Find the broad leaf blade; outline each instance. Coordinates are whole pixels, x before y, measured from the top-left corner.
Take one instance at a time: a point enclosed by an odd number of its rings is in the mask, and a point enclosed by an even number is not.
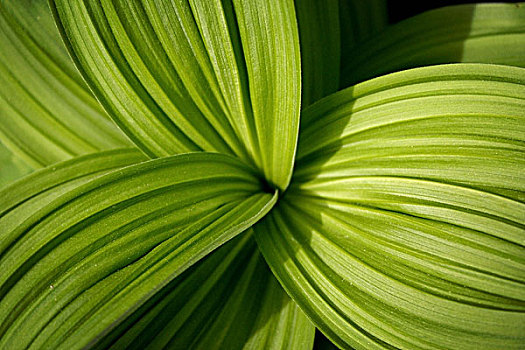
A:
[[[220,1],[196,1],[168,3],[131,1],[113,1],[89,2],[56,0],[50,3],[58,26],[77,65],[90,86],[112,117],[139,147],[152,156],[162,156],[182,152],[201,150],[234,154],[260,169],[268,181],[284,189],[289,182],[296,144],[300,103],[300,69],[299,46],[293,1],[238,2]]]
[[[267,212],[275,202],[277,196],[260,192],[260,182],[251,171],[237,160],[217,154],[195,153],[155,160],[117,170],[76,187],[30,213],[8,204],[11,209],[0,218],[0,227],[10,229],[1,235],[16,236],[17,240],[5,249],[0,258],[3,273],[0,280],[1,347],[27,347],[47,327],[55,328],[63,324],[60,318],[65,317],[69,327],[58,332],[52,331],[56,348],[79,348],[94,344],[112,330],[164,286],[189,267],[221,244],[243,231]]]
[[[458,348],[518,349],[525,340],[525,219],[523,168],[525,164],[525,69],[487,65],[452,65],[423,68],[393,74],[360,84],[323,99],[304,111],[295,178],[278,208],[255,227],[257,241],[268,263],[286,290],[321,330],[339,346],[363,348]]]
[[[0,94],[1,111],[0,137],[5,145],[16,154],[34,167],[45,166],[78,155],[94,152],[98,150],[122,147],[128,144],[127,139],[110,120],[85,85],[69,57],[55,27],[46,1],[12,1],[2,0],[0,8]]]
[[[303,115],[300,145],[294,178],[297,184],[351,176],[372,175],[408,176],[463,184],[521,200],[525,184],[520,166],[523,157],[525,70],[520,68],[491,65],[462,64],[430,67],[410,70],[371,80],[334,94],[309,108]]]
[[[374,210],[323,199],[309,199],[309,194],[298,194],[285,200],[256,226],[257,240],[266,259],[286,290],[318,327],[341,348],[354,347],[359,349],[388,348],[411,348],[518,349],[523,342],[525,311],[523,246],[518,247],[503,240],[491,240],[498,244],[492,246],[476,245],[476,238],[484,236],[465,227],[457,228],[458,221],[448,224],[441,221],[413,218],[411,213]],[[467,258],[460,253],[468,252]]]
[[[295,304],[284,292],[267,267],[259,253],[250,232],[229,242],[191,268],[168,285],[117,329],[96,347],[105,348],[110,345],[114,348],[139,349],[148,348],[216,348],[239,349],[243,348],[264,349],[302,349],[311,348],[315,329]]]
[[[519,4],[476,4],[452,6],[430,11],[416,16],[389,27],[355,48],[345,62],[346,68],[341,77],[341,86],[346,87],[369,78],[404,69],[437,64],[464,62],[503,64],[525,67],[525,6]]]

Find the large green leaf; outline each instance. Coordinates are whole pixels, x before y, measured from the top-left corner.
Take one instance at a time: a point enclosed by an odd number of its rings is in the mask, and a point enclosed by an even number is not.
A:
[[[76,63],[96,95],[113,118],[138,146],[153,157],[195,150],[213,151],[234,154],[259,168],[269,182],[282,189],[286,188],[290,179],[296,144],[300,104],[300,64],[298,35],[293,0],[253,1],[186,1],[172,2],[110,1],[90,2],[57,0],[50,3],[59,27]]]
[[[103,149],[122,147],[128,144],[127,139],[110,120],[89,91],[76,70],[63,45],[45,0],[1,0],[0,5],[0,103],[2,107],[0,111],[0,140],[13,152],[34,167],[41,167],[77,155],[94,152]]]
[[[525,341],[525,202],[525,69],[490,65],[451,65],[414,69],[368,81],[325,98],[304,111],[296,172],[292,185],[276,208],[255,227],[257,240],[265,258],[285,289],[320,329],[340,347],[375,348],[519,349]]]
[[[347,56],[344,61],[345,69],[341,77],[341,86],[345,87],[369,78],[404,69],[436,64],[463,62],[504,64],[525,67],[525,6],[520,3],[515,4],[476,4],[452,6],[430,11],[410,18],[388,28],[352,49],[352,54]]]
[[[204,349],[222,348],[227,349],[304,349],[311,348],[315,329],[293,301],[287,296],[269,270],[259,252],[250,232],[232,240],[191,268],[168,285],[103,340],[96,348],[139,349],[149,348]]]
[[[67,184],[56,187],[60,194],[49,202],[33,195],[50,186],[47,182],[26,190],[31,184],[23,179],[0,194],[4,209],[0,222],[2,241],[6,236],[10,241],[0,252],[0,348],[24,348],[34,342],[40,334],[51,335],[46,341],[53,348],[80,348],[95,344],[172,280],[221,244],[245,230],[266,213],[276,201],[276,194],[262,193],[260,181],[251,170],[234,158],[217,154],[195,153],[154,160],[123,168],[90,180],[79,186]],[[50,187],[44,197],[54,196],[54,190]],[[15,193],[15,199],[3,200],[11,193]],[[50,184],[57,180],[48,174]],[[62,175],[71,170],[63,166]],[[82,164],[72,164],[88,171]],[[41,202],[36,207],[34,201]]]
[[[525,69],[495,65],[457,64],[414,69],[371,80],[327,97],[303,113],[300,144],[293,178],[296,183],[330,180],[337,178],[353,176],[407,176],[459,183],[522,200],[525,187],[525,175],[522,171],[524,123]]]

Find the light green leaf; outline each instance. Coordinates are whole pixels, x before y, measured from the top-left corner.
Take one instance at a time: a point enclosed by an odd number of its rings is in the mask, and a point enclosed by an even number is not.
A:
[[[10,221],[14,226],[18,225],[42,207],[48,204],[53,200],[79,186],[113,170],[144,161],[147,159],[141,152],[135,149],[118,149],[89,154],[71,159],[37,171],[11,184],[2,190],[3,195],[0,201],[0,215],[17,215],[16,219]],[[0,246],[4,247],[10,241],[4,233]],[[7,226],[1,226],[6,232],[12,229]],[[7,222],[4,217],[3,222]]]
[[[525,341],[525,178],[525,69],[490,65],[447,65],[409,70],[368,81],[325,98],[304,111],[296,172],[292,185],[276,208],[255,227],[257,241],[267,261],[285,289],[319,328],[339,346],[368,349],[393,347],[404,348],[519,349]]]
[[[404,69],[436,64],[463,62],[503,64],[525,67],[525,6],[521,3],[514,4],[476,4],[452,6],[430,11],[413,17],[387,28],[362,44],[352,49],[352,54],[347,56],[344,61],[345,69],[341,77],[341,86],[346,87],[369,78]]]
[[[168,348],[187,349],[191,348],[206,349],[218,348],[231,349],[307,349],[312,347],[315,329],[296,305],[282,289],[267,267],[258,250],[250,232],[232,240],[187,271],[165,287],[153,298],[124,322],[113,333],[108,335],[97,347],[104,348],[110,346],[123,349]]]
[[[2,107],[0,111],[0,140],[15,154],[34,167],[42,167],[77,155],[94,152],[98,150],[122,147],[128,144],[127,139],[109,119],[91,94],[73,65],[58,34],[46,1],[14,0],[2,0],[0,4],[0,103]]]
[[[4,187],[11,182],[29,173],[33,170],[29,165],[22,160],[16,156],[7,148],[0,142],[0,188]]]
[[[420,178],[457,183],[485,190],[520,200],[524,200],[525,180],[521,165],[524,150],[523,139],[525,132],[525,69],[495,65],[459,64],[414,69],[374,79],[336,93],[313,105],[303,113],[300,144],[294,178],[295,183],[331,181],[336,178],[355,176],[398,176]]]
[[[287,187],[290,178],[296,145],[300,104],[300,64],[298,36],[293,2],[278,0],[260,2],[232,1],[147,2],[133,1],[113,1],[89,2],[56,0],[51,3],[59,28],[74,59],[88,83],[112,117],[139,147],[153,157],[195,150],[202,150],[234,154],[260,169],[267,181],[283,189]]]
[[[0,219],[1,237],[17,237],[0,254],[0,268],[3,272],[0,279],[0,348],[24,348],[36,340],[41,333],[51,335],[52,348],[81,348],[95,344],[182,272],[216,248],[243,231],[268,212],[275,202],[277,194],[262,193],[260,181],[251,170],[234,158],[217,154],[195,153],[154,160],[116,170],[66,191],[62,185],[57,188],[62,194],[28,213],[24,208],[33,207],[31,194],[22,196],[29,199],[21,205],[15,200],[2,205],[7,209]],[[27,182],[23,180],[7,189],[20,194]],[[2,192],[0,198],[5,198],[9,192]],[[61,169],[65,179],[68,169]]]
[[[283,190],[287,187],[291,178],[296,146],[299,123],[300,97],[301,92],[299,42],[294,4],[292,0],[251,1],[233,0],[235,7],[242,44],[245,51],[246,66],[250,84],[250,94],[262,161],[262,166],[266,180],[270,183]]]

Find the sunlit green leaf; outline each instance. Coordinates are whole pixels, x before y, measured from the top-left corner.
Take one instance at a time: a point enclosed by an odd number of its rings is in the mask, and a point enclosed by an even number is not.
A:
[[[295,153],[300,105],[300,63],[298,34],[292,0],[274,0],[257,3],[240,1],[141,2],[115,1],[90,2],[51,0],[51,5],[73,58],[96,95],[115,120],[137,145],[153,157],[195,150],[213,151],[234,154],[259,168],[269,182],[284,189],[289,183]]]
[[[525,69],[486,65],[451,65],[416,69],[378,78],[329,96],[305,110],[294,182],[277,207],[256,227],[256,238],[271,268],[292,297],[330,339],[340,346],[366,349],[395,347],[404,348],[519,349],[525,341],[525,205],[522,200],[525,192]]]
[[[0,257],[0,267],[3,272],[0,278],[0,347],[7,348],[27,346],[44,334],[51,334],[52,348],[67,348],[93,345],[174,278],[214,249],[243,231],[265,214],[275,203],[276,195],[260,192],[260,183],[251,170],[233,158],[216,154],[196,153],[153,160],[117,170],[64,191],[64,186],[57,187],[62,195],[36,208],[32,200],[41,201],[39,196],[26,195],[23,205],[3,204],[7,209],[0,219],[0,226],[7,236],[17,238],[2,249]],[[7,189],[17,193],[29,185],[23,180]],[[3,192],[0,197],[4,198],[8,192]],[[50,183],[56,179],[50,176]],[[38,194],[40,189],[32,188]]]
[[[525,68],[525,11],[522,3],[453,6],[428,12],[387,27],[387,9],[395,9],[396,2],[383,0],[178,0],[174,1],[116,0],[0,0],[0,321],[0,349],[335,349],[522,349],[525,339]],[[363,81],[337,93],[338,87]]]
[[[13,152],[34,167],[41,167],[77,155],[94,152],[103,149],[122,147],[128,144],[127,139],[111,122],[85,85],[70,59],[61,41],[46,1],[15,0],[1,0],[0,5],[0,105],[0,140]]]
[[[404,69],[436,64],[463,62],[505,64],[525,67],[525,6],[521,3],[515,4],[476,4],[452,6],[430,11],[413,17],[387,28],[354,48],[345,61],[345,69],[341,77],[341,86],[346,87],[350,85],[379,75]]]

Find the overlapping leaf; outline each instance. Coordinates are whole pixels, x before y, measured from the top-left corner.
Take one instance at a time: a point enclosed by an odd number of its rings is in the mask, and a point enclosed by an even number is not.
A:
[[[385,0],[340,0],[319,1],[313,0],[295,0],[295,5],[300,38],[301,54],[302,88],[301,104],[303,108],[323,97],[339,90],[339,78],[341,69],[346,70],[346,67],[355,53],[353,49],[355,45],[364,41],[387,26],[387,6]]]
[[[109,347],[131,349],[156,348],[175,348],[179,349],[196,348],[208,349],[215,348],[238,349],[244,348],[261,349],[302,349],[311,348],[315,329],[292,300],[287,296],[269,270],[257,249],[251,233],[237,238],[222,247],[169,284],[97,346],[101,348]]]
[[[77,180],[64,182],[72,168],[68,166],[60,166],[61,177],[52,176],[53,168],[44,172],[50,177],[37,176],[41,184],[23,180],[2,192],[2,214],[0,225],[3,237],[9,237],[0,254],[0,266],[3,272],[0,278],[0,347],[22,347],[43,342],[54,348],[68,348],[94,345],[174,278],[214,249],[247,228],[267,212],[275,202],[276,195],[260,192],[260,182],[251,170],[233,158],[216,154],[197,153],[158,159],[123,168],[93,179],[90,162],[73,161],[71,165],[87,175]]]
[[[240,1],[209,1],[170,2],[112,1],[91,2],[52,0],[51,5],[73,58],[96,95],[114,119],[139,147],[152,156],[161,156],[193,150],[213,151],[234,154],[258,168],[269,182],[282,189],[286,188],[290,179],[296,145],[300,104],[300,62],[298,36],[293,1],[274,0],[257,3]]]
[[[26,0],[16,1],[2,0],[0,4],[0,105],[0,140],[13,152],[34,167],[42,167],[77,155],[94,152],[98,150],[122,147],[128,144],[127,139],[112,123],[89,91],[72,63],[58,34],[46,1],[32,1]]]
[[[487,65],[452,65],[415,69],[375,79],[325,98],[305,111],[293,184],[279,204],[256,228],[257,241],[272,269],[287,291],[321,330],[339,346],[363,348],[454,348],[519,349],[525,341],[525,210],[524,197],[525,137],[525,69]]]
[[[345,69],[341,77],[341,87],[347,87],[358,82],[384,74],[404,69],[427,65],[462,62],[504,64],[525,67],[525,6],[521,3],[515,4],[474,4],[445,7],[418,15],[387,28],[378,34],[354,48],[344,61]]]
[[[73,58],[98,99],[141,150],[154,157],[201,150],[231,154],[241,159],[207,153],[182,155],[149,161],[138,150],[122,149],[89,155],[39,171],[0,192],[0,347],[67,348],[77,347],[154,348],[311,348],[313,328],[298,306],[340,347],[375,348],[520,348],[525,341],[525,74],[523,69],[483,65],[443,66],[407,71],[367,82],[335,94],[305,109],[302,120],[301,137],[293,182],[278,206],[256,226],[257,241],[276,276],[294,301],[288,297],[266,267],[249,232],[206,255],[256,222],[276,204],[277,192],[267,193],[269,186],[287,189],[294,160],[301,92],[304,107],[337,89],[341,56],[345,84],[403,68],[452,61],[475,61],[523,65],[523,9],[520,4],[465,6],[434,11],[395,26],[365,45],[358,43],[385,25],[385,1],[330,1],[319,7],[315,1],[265,1],[224,0],[175,2],[51,0],[52,11]],[[3,1],[0,10],[0,79],[7,123],[0,124],[0,135],[6,144],[38,167],[71,156],[124,145],[126,141],[110,126],[61,48],[43,3]],[[304,86],[300,87],[300,59]]]

